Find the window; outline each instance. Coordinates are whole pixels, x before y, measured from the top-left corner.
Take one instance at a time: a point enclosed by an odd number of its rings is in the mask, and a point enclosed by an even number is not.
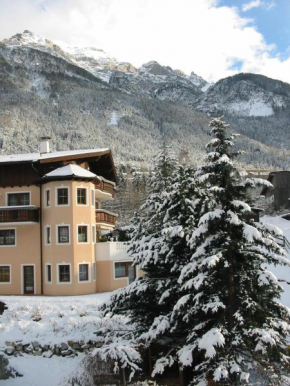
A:
[[[46,226],[45,229],[45,243],[46,245],[50,245],[51,243],[51,228],[50,226]]]
[[[50,189],[46,189],[45,192],[45,207],[50,207]]]
[[[70,283],[70,265],[66,264],[64,265],[58,265],[58,278],[59,283]]]
[[[115,263],[115,278],[129,278],[129,283],[130,283],[135,280],[136,276],[136,272],[132,262],[117,262],[119,263]]]
[[[94,261],[93,266],[93,281],[96,281],[96,264]]]
[[[68,188],[57,188],[57,205],[69,205],[68,190]]]
[[[91,205],[94,206],[95,206],[95,191],[93,188],[91,191]]]
[[[51,283],[52,279],[51,270],[51,266],[52,265],[48,264],[46,266],[46,279],[47,283]]]
[[[10,266],[0,266],[0,283],[10,283]]]
[[[85,188],[77,188],[77,204],[80,205],[87,205],[87,189]]]
[[[127,276],[126,273],[126,264],[128,263],[115,263],[115,278],[125,277]]]
[[[93,243],[96,243],[96,230],[94,224],[92,227],[92,237]]]
[[[88,281],[89,281],[89,264],[79,264],[79,282]]]
[[[69,226],[65,225],[66,226],[58,226],[58,243],[61,244],[65,244],[69,243]]]
[[[25,206],[30,205],[30,193],[28,192],[24,192],[26,193],[8,193],[7,196],[7,205],[10,206]]]
[[[4,246],[7,245],[7,246],[11,245],[15,245],[16,243],[15,229],[7,229],[5,230],[1,229],[0,232],[0,246]]]
[[[88,229],[87,225],[82,225],[78,226],[78,242],[81,243],[87,243],[88,241],[88,234],[87,229]]]

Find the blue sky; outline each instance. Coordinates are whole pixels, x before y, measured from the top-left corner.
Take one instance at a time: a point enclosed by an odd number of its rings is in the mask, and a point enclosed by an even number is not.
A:
[[[12,0],[0,0],[0,39],[8,38],[27,29],[63,46],[95,47],[103,49],[110,55],[121,61],[127,61],[138,67],[154,59],[163,65],[168,65],[175,69],[179,69],[188,74],[192,71],[211,82],[242,72],[258,73],[290,83],[290,0]]]
[[[236,7],[239,13],[242,17],[246,17],[252,19],[252,23],[263,36],[268,44],[274,44],[276,48],[275,52],[279,54],[283,57],[289,56],[290,44],[290,0],[247,1],[237,0],[220,0],[220,6]],[[243,12],[243,5],[252,3],[253,7]]]

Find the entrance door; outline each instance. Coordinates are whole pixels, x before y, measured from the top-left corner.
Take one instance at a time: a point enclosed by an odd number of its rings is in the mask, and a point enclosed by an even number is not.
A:
[[[23,269],[24,287],[24,294],[34,294],[34,266],[24,266]]]
[[[136,276],[135,267],[132,266],[132,263],[129,263],[129,270],[128,274],[129,280],[129,284],[130,284],[135,280]]]

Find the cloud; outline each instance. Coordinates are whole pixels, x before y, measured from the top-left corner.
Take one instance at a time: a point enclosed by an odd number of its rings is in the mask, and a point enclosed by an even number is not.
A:
[[[268,11],[274,8],[275,6],[276,8],[277,3],[275,1],[271,1],[267,3],[265,3],[265,7],[267,11]]]
[[[253,0],[251,1],[243,4],[242,7],[242,11],[245,12],[255,8],[261,8],[261,7],[267,10],[268,11],[272,9],[277,5],[275,1],[270,1],[268,2],[260,0]]]
[[[120,60],[131,62],[135,67],[156,59],[159,63],[183,70],[187,73],[193,71],[210,82],[242,71],[249,71],[259,73],[290,82],[290,61],[289,56],[284,60],[273,54],[274,47],[266,43],[264,37],[255,27],[250,20],[239,15],[237,8],[221,6],[219,0],[106,0],[15,0],[1,4],[0,23],[1,27],[0,39],[28,29],[53,41],[75,46],[94,46],[103,49]]]
[[[253,0],[248,3],[244,3],[242,6],[242,11],[246,12],[254,8],[258,8],[259,7],[264,3],[260,0]]]

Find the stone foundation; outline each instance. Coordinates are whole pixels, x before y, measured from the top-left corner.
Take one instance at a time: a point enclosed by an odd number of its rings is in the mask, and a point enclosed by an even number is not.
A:
[[[83,352],[87,353],[92,351],[95,347],[100,347],[100,345],[93,341],[86,342],[81,340],[82,341],[71,341],[63,342],[59,344],[50,345],[46,344],[42,345],[38,342],[34,341],[30,343],[22,343],[22,341],[10,342],[5,342],[6,348],[2,349],[6,355],[11,356],[22,356],[24,353],[29,355],[38,356],[42,356],[46,358],[51,358],[54,354],[55,356],[70,357],[74,357]]]

